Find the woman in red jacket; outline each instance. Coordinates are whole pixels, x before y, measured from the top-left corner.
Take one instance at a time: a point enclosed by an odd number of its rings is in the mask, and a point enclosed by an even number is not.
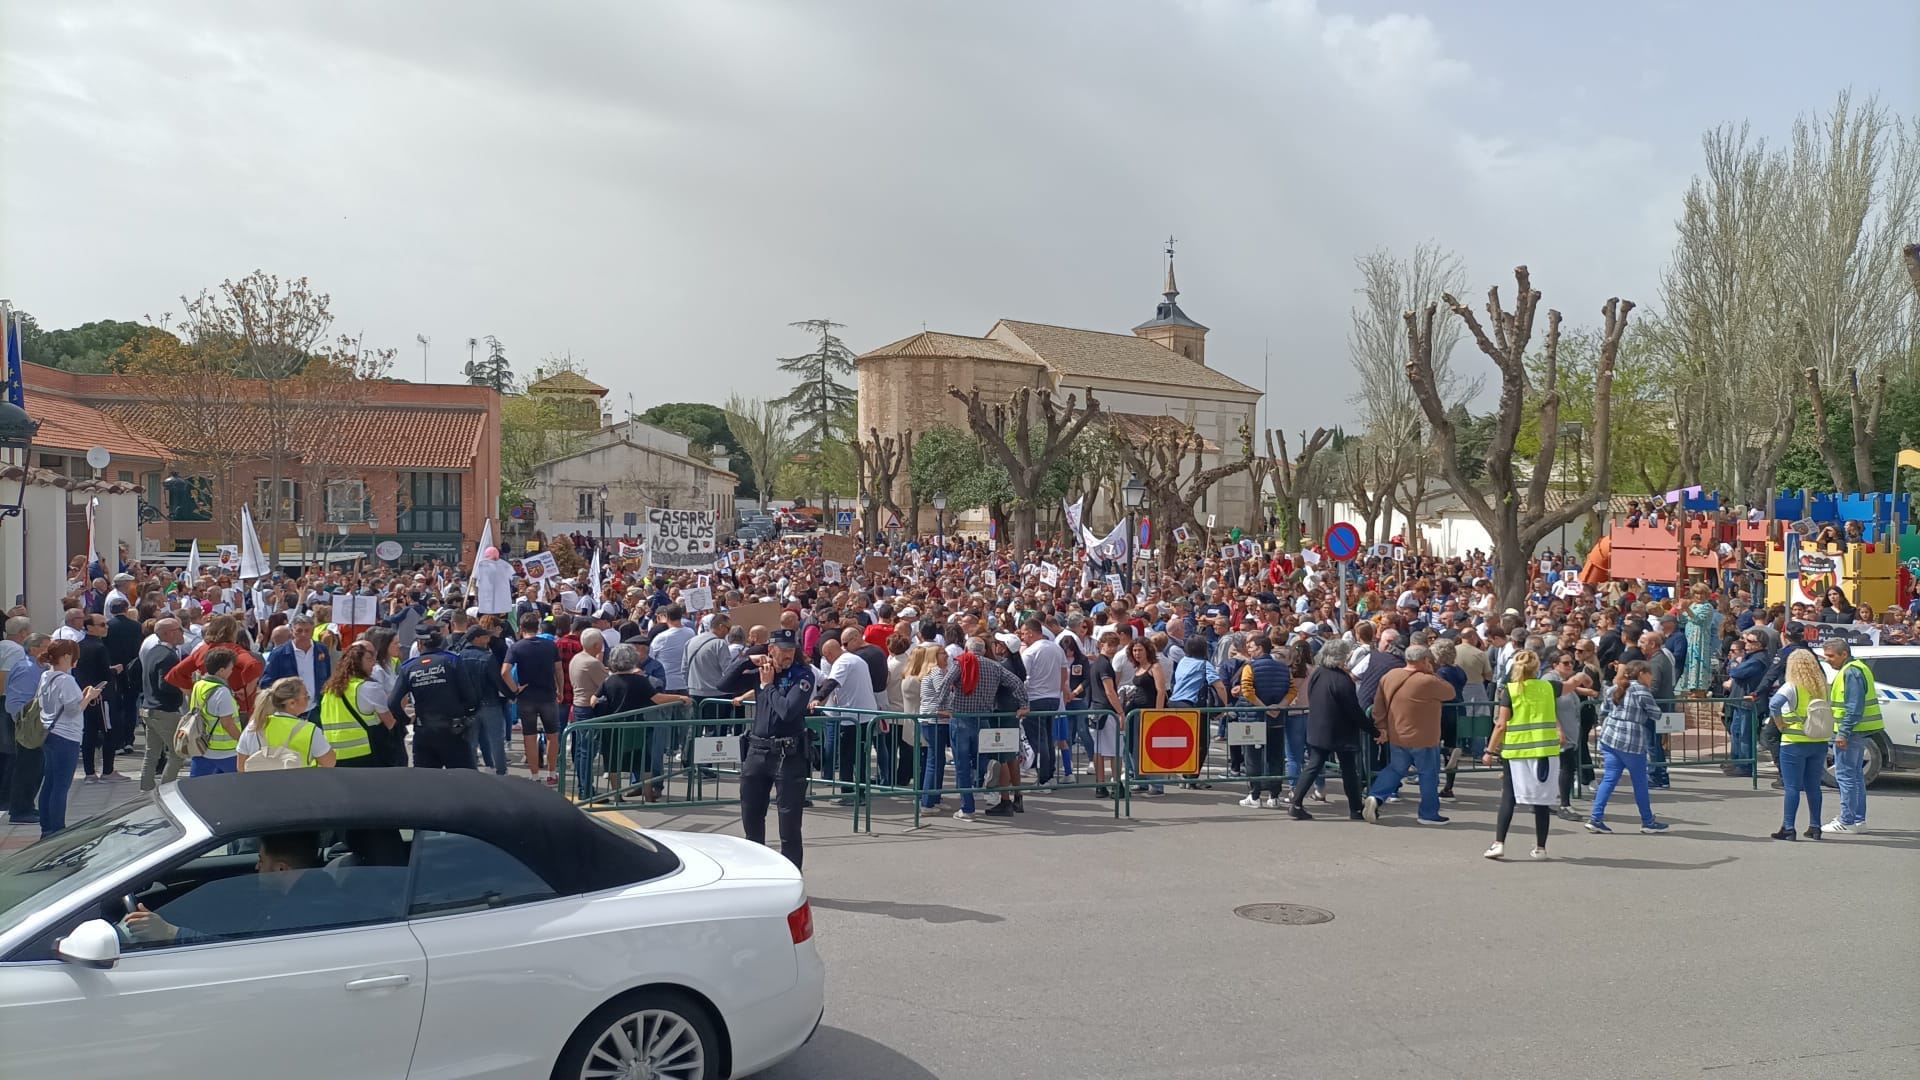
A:
[[[251,652],[238,646],[239,622],[232,614],[222,614],[209,620],[203,643],[171,669],[165,677],[166,683],[190,693],[194,682],[202,670],[204,657],[209,649],[223,645],[234,650],[237,657],[234,670],[227,680],[242,715],[250,714],[265,663]]]

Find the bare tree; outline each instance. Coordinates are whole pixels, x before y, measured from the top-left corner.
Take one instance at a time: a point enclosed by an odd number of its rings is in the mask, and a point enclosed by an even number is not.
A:
[[[1515,271],[1517,294],[1512,312],[1502,309],[1497,285],[1489,290],[1486,311],[1492,330],[1491,338],[1471,309],[1447,293],[1442,299],[1498,368],[1501,396],[1493,433],[1485,455],[1486,492],[1467,481],[1457,455],[1457,432],[1435,379],[1433,362],[1436,304],[1403,314],[1408,344],[1407,376],[1434,435],[1436,452],[1451,489],[1493,539],[1495,599],[1502,606],[1519,606],[1528,588],[1527,563],[1534,549],[1552,531],[1573,521],[1610,494],[1610,415],[1614,367],[1633,302],[1611,297],[1601,309],[1604,322],[1595,382],[1590,437],[1594,476],[1583,495],[1549,510],[1546,499],[1559,436],[1560,387],[1558,374],[1559,312],[1548,310],[1538,411],[1539,447],[1523,488],[1513,453],[1528,407],[1527,350],[1532,340],[1540,293],[1532,288],[1528,268],[1520,265]]]
[[[1264,433],[1266,456],[1257,456],[1250,462],[1248,471],[1253,482],[1253,519],[1250,524],[1251,531],[1263,531],[1265,526],[1266,492],[1269,485],[1273,487],[1273,504],[1279,532],[1289,546],[1297,541],[1300,525],[1300,499],[1304,493],[1302,479],[1310,471],[1314,457],[1326,446],[1332,435],[1330,429],[1316,428],[1311,436],[1301,432],[1301,454],[1296,462],[1289,453],[1286,434],[1283,429],[1269,429]]]
[[[899,437],[891,435],[882,437],[876,428],[869,428],[869,438],[853,445],[859,470],[861,489],[873,496],[872,505],[862,508],[862,529],[869,542],[881,535],[879,514],[884,509],[900,519],[905,516],[895,500],[893,492],[897,479],[910,460],[913,432],[909,430]]]
[[[1348,343],[1350,361],[1361,382],[1352,402],[1360,407],[1366,439],[1378,454],[1369,453],[1360,473],[1349,472],[1348,480],[1363,476],[1369,488],[1363,501],[1385,519],[1381,527],[1390,531],[1399,486],[1427,462],[1419,449],[1424,437],[1420,404],[1404,376],[1402,314],[1465,288],[1465,274],[1457,257],[1434,242],[1421,242],[1406,259],[1380,248],[1355,259],[1361,278],[1358,301],[1351,310]],[[1448,321],[1435,328],[1434,373],[1439,394],[1448,405],[1474,397],[1480,391],[1480,380],[1461,379],[1450,361],[1461,331],[1458,325]]]
[[[1168,417],[1155,424],[1142,439],[1119,439],[1122,460],[1139,476],[1145,488],[1154,535],[1161,552],[1161,566],[1171,566],[1176,546],[1172,532],[1181,525],[1199,527],[1194,507],[1202,496],[1221,480],[1249,469],[1253,461],[1251,433],[1244,427],[1240,429],[1240,455],[1211,467],[1204,467],[1206,441],[1191,425]]]
[[[1031,549],[1035,538],[1036,511],[1049,469],[1066,453],[1101,409],[1090,388],[1084,408],[1079,408],[1075,395],[1069,394],[1061,404],[1048,389],[1019,388],[1006,403],[986,404],[977,388],[965,392],[949,385],[948,394],[965,405],[969,427],[980,440],[988,454],[1006,470],[1015,497],[1011,510],[1012,542],[1016,551]]]
[[[752,467],[756,482],[756,492],[759,508],[764,511],[774,494],[776,478],[781,467],[794,455],[795,443],[789,433],[791,425],[785,407],[778,402],[759,398],[748,399],[736,394],[729,397],[723,409],[729,431]]]
[[[1851,428],[1853,439],[1853,477],[1847,476],[1847,468],[1831,436],[1824,389],[1817,366],[1808,366],[1803,371],[1816,437],[1816,448],[1838,493],[1872,491],[1876,488],[1873,449],[1878,433],[1882,404],[1886,397],[1887,377],[1884,368],[1876,372],[1870,401],[1863,401],[1859,372],[1847,372]]]

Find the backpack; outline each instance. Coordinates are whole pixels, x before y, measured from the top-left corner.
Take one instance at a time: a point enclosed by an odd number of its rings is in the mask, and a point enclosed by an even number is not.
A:
[[[288,745],[306,721],[299,721],[289,726],[286,738],[278,744],[271,744],[248,755],[245,762],[245,770],[249,772],[301,769],[308,765],[302,754]]]
[[[49,730],[44,719],[38,694],[25,706],[15,719],[14,737],[16,745],[22,749],[33,750],[43,746],[49,734]]]
[[[171,749],[178,756],[187,759],[206,756],[214,721],[200,709],[188,708],[182,716],[175,730]]]
[[[1807,737],[1822,740],[1830,740],[1835,736],[1836,726],[1831,702],[1827,697],[1810,696],[1805,717],[1803,721],[1802,732]]]

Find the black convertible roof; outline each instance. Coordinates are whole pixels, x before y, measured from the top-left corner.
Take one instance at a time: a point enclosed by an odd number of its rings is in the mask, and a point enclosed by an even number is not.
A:
[[[594,822],[555,791],[530,782],[475,771],[401,768],[309,769],[215,775],[178,782],[178,793],[217,836],[229,837],[328,829],[391,828],[428,829],[466,834],[488,842],[516,856],[561,893],[589,892],[655,878],[678,868],[679,861],[669,848]]]

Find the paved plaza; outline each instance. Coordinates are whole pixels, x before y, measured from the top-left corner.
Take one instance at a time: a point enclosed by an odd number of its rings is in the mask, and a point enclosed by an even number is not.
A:
[[[1445,828],[1414,826],[1410,802],[1388,806],[1380,826],[1345,820],[1337,779],[1312,823],[1236,806],[1226,786],[1135,802],[1134,817],[1117,821],[1084,792],[1028,797],[1029,814],[962,824],[941,813],[915,831],[900,799],[879,802],[872,834],[852,835],[847,812],[824,797],[808,816],[808,877],[820,947],[830,967],[827,1022],[807,1049],[765,1075],[772,1080],[1010,1080],[1017,1078],[1332,1078],[1494,1080],[1566,1075],[1616,1080],[1697,1076],[1714,1080],[1913,1076],[1920,1052],[1913,1024],[1920,982],[1920,777],[1889,776],[1871,790],[1868,835],[1788,844],[1763,837],[1778,825],[1779,793],[1715,774],[1675,772],[1675,790],[1656,793],[1656,812],[1674,828],[1661,836],[1638,835],[1629,797],[1609,813],[1617,834],[1600,838],[1556,818],[1546,863],[1529,862],[1521,819],[1504,865],[1482,860],[1498,795],[1492,774],[1463,776]],[[739,832],[732,810],[630,813],[640,827]],[[1235,908],[1268,902],[1304,905],[1333,913],[1324,925],[1275,925],[1235,917]],[[78,785],[75,819],[137,794],[135,783]],[[0,835],[8,847],[31,839],[25,826]],[[1536,926],[1538,943],[1520,944],[1517,926]]]

